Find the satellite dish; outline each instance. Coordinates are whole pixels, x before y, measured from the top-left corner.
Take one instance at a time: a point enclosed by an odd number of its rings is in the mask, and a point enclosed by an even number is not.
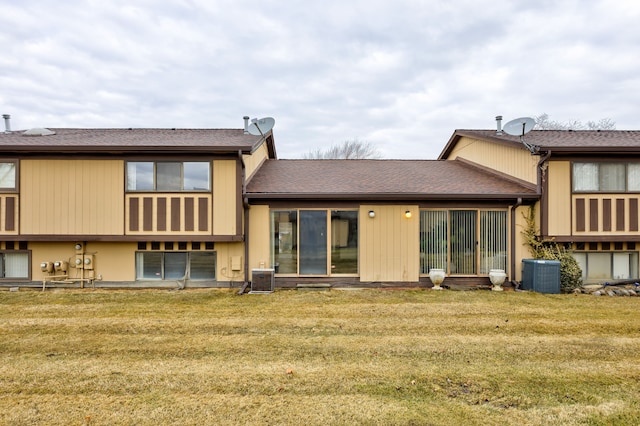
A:
[[[523,117],[512,120],[505,124],[503,131],[508,134],[514,136],[518,136],[522,137],[527,133],[532,130],[535,125],[534,119],[529,117]]]
[[[248,126],[248,132],[253,135],[258,136],[263,136],[272,129],[275,123],[274,118],[270,117],[267,117],[259,119],[252,119],[252,124]]]

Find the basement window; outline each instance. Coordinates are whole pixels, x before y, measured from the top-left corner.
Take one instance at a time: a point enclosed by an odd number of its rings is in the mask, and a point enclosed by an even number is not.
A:
[[[196,280],[216,280],[216,252],[136,252],[136,280],[179,280],[183,279]]]
[[[582,270],[582,277],[584,282],[600,282],[610,280],[621,280],[632,279],[638,276],[638,268],[639,264],[638,257],[638,252],[574,252],[573,257],[575,258]]]
[[[30,259],[29,252],[18,252],[14,251],[12,252],[0,252],[0,278],[9,279],[29,279]]]

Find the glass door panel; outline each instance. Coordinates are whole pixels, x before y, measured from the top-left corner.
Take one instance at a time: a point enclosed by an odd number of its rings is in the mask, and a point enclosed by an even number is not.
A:
[[[476,275],[477,265],[477,211],[466,210],[451,211],[450,232],[451,264],[451,274],[462,275]]]
[[[327,211],[301,210],[299,213],[299,219],[300,223],[299,230],[299,273],[307,275],[323,275],[327,274]]]

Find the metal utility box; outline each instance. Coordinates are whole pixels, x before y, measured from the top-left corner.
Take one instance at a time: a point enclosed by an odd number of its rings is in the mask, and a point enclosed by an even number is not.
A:
[[[252,269],[252,275],[251,288],[250,293],[270,293],[274,291],[274,269]]]
[[[522,289],[543,293],[556,294],[560,293],[560,261],[554,260],[528,259],[523,259]]]

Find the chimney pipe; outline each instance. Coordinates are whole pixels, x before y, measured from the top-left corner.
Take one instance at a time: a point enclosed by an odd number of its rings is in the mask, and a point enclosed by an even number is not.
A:
[[[248,131],[249,121],[250,117],[249,116],[245,116],[243,117],[244,121],[244,134],[248,134],[249,133]]]
[[[3,114],[3,116],[5,123],[5,133],[11,133],[10,119],[10,115],[8,114]]]
[[[497,135],[502,135],[502,118],[504,118],[500,115],[498,115],[497,117],[496,115],[497,129]]]

